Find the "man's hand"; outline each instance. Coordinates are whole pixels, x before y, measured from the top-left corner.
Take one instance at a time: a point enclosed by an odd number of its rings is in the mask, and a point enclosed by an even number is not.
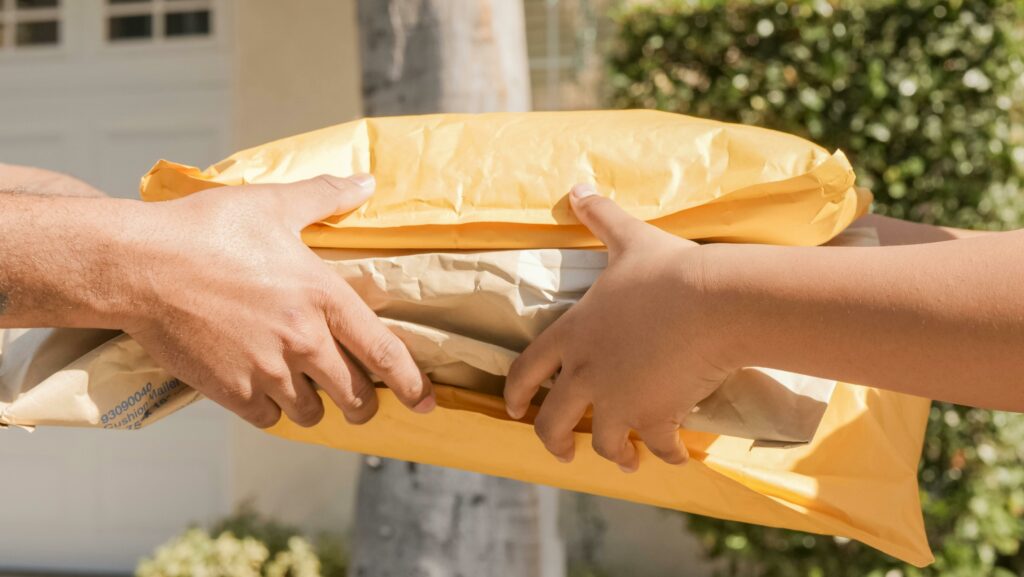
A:
[[[504,391],[509,413],[513,418],[521,418],[541,384],[561,369],[536,418],[535,430],[549,451],[565,463],[574,457],[573,430],[589,407],[593,405],[593,446],[596,452],[629,472],[638,467],[638,454],[629,436],[635,430],[651,451],[666,462],[680,465],[689,457],[677,430],[695,405],[722,384],[728,373],[717,353],[713,332],[708,332],[701,305],[703,247],[664,232],[628,215],[611,200],[594,195],[593,186],[577,185],[570,196],[575,215],[609,248],[609,266],[581,301],[544,332],[524,351],[511,368]]]
[[[331,272],[300,240],[300,231],[312,222],[359,207],[374,191],[373,176],[362,175],[346,179],[324,176],[293,184],[214,188],[179,200],[142,206],[149,237],[131,255],[136,273],[133,301],[124,329],[171,374],[260,428],[275,424],[282,410],[299,425],[312,426],[323,417],[323,407],[312,383],[318,384],[343,411],[349,422],[363,423],[377,411],[375,388],[354,359],[383,380],[407,406],[422,413],[434,408],[431,384],[416,366],[404,344],[388,330],[344,281]]]

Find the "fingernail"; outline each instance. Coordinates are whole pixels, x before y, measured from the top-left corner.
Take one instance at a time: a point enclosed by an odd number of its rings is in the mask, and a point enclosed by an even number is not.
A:
[[[556,455],[556,459],[561,463],[566,464],[571,462],[573,458],[562,456]]]
[[[577,201],[593,195],[597,193],[596,189],[593,184],[587,183],[581,183],[574,186],[571,190],[571,194]]]
[[[525,411],[521,410],[514,409],[510,406],[506,406],[506,411],[509,416],[513,419],[517,420],[521,419],[524,415]]]
[[[428,413],[432,411],[436,406],[436,400],[432,395],[421,400],[412,410],[418,413]]]
[[[369,191],[373,191],[376,183],[373,175],[368,173],[361,173],[350,176],[350,180],[363,189]]]
[[[628,474],[633,473],[637,470],[636,466],[633,466],[619,465],[620,470],[623,472]]]

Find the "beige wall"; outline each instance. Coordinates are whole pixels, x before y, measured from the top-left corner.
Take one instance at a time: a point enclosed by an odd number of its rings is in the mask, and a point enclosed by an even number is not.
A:
[[[231,490],[234,506],[250,499],[257,509],[272,519],[302,528],[313,533],[324,531],[335,533],[344,533],[350,530],[354,514],[356,487],[361,456],[320,446],[287,441],[258,430],[235,418],[230,448]]]
[[[290,135],[353,119],[362,114],[362,108],[355,0],[237,0],[233,3],[235,36],[232,118],[234,148],[240,149]]]
[[[362,108],[355,0],[235,0],[232,4],[233,17],[232,94],[231,102],[232,150],[236,150],[360,117]],[[347,531],[352,519],[359,456],[320,447],[289,442],[268,435],[235,420],[231,442],[231,492],[234,504],[251,498],[258,509],[277,520],[312,530]]]

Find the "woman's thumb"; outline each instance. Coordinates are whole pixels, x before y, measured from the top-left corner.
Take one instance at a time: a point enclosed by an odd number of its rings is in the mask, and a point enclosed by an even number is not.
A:
[[[594,186],[588,183],[582,183],[573,187],[570,194],[571,205],[577,217],[599,240],[605,244],[612,253],[624,249],[629,239],[647,225],[643,221],[628,214],[612,200],[598,195]]]

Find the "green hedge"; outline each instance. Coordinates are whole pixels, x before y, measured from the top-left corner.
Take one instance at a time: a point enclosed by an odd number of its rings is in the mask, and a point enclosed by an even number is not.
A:
[[[860,184],[873,189],[877,212],[914,220],[977,228],[1004,229],[1024,225],[1024,129],[1021,118],[1024,70],[1021,2],[919,0],[904,2],[656,2],[625,8],[618,16],[618,38],[609,62],[612,106],[654,108],[769,127],[803,135],[825,146],[844,150],[855,166]],[[894,577],[902,575],[1024,575],[1024,420],[1022,416],[934,404],[919,474],[926,522],[938,562],[926,570],[913,569],[856,542],[691,516],[690,527],[702,538],[709,556],[722,559],[724,575]]]
[[[1020,2],[950,2],[920,1],[840,5],[824,2],[774,3],[713,2],[693,9],[688,2],[666,1],[629,9],[619,17],[618,46],[611,59],[612,106],[653,108],[765,126],[803,135],[825,146],[844,150],[854,163],[861,184],[876,193],[878,212],[902,218],[970,227],[1002,228],[1020,225],[1024,219],[1021,181],[1024,164],[1024,135],[1018,106],[1024,91],[1019,20]]]

